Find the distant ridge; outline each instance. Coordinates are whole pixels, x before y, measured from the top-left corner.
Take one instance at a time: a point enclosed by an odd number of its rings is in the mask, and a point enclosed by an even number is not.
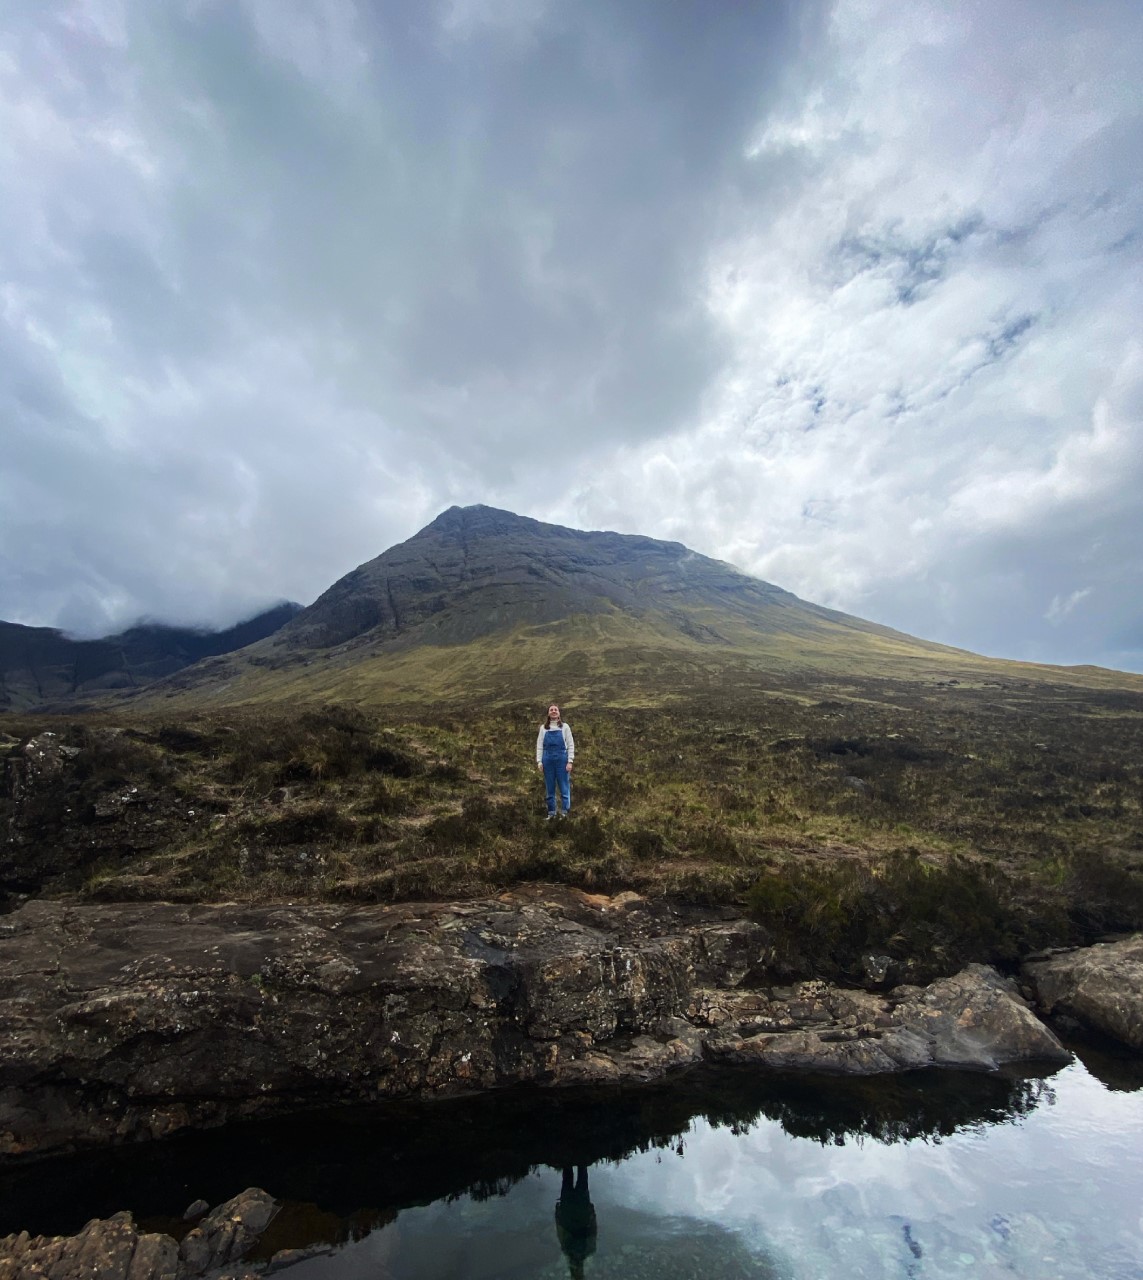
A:
[[[227,653],[269,637],[303,608],[297,603],[283,603],[222,631],[213,631],[144,623],[118,634],[95,640],[74,640],[57,629],[27,626],[0,621],[0,711],[12,711],[69,701],[80,695],[88,695],[115,689],[137,689],[176,672],[205,657]]]

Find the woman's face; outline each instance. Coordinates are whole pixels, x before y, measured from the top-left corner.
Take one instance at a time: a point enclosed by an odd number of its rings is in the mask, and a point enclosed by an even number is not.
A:
[[[548,710],[548,716],[549,720],[560,718],[560,711],[558,705],[552,704]]]

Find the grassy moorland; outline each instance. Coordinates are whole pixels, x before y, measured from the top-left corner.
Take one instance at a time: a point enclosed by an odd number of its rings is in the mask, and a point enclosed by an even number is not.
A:
[[[37,890],[107,900],[383,902],[482,895],[524,881],[559,881],[597,892],[622,890],[749,909],[773,934],[775,965],[793,972],[849,973],[869,950],[912,961],[916,973],[946,971],[971,958],[1008,962],[1035,948],[1143,926],[1143,691],[1049,683],[1048,678],[913,679],[772,675],[742,667],[732,678],[689,672],[663,687],[650,706],[564,702],[577,742],[573,820],[548,825],[532,750],[542,703],[506,702],[481,710],[264,705],[90,714],[83,718],[7,717],[0,725],[11,751],[29,734],[50,728],[76,752],[54,821],[100,837],[75,846],[87,851]],[[120,840],[106,798],[124,792],[160,835],[145,842]],[[27,823],[8,798],[8,821]]]
[[[269,707],[338,703],[415,715],[423,706],[508,707],[558,696],[570,705],[643,706],[681,700],[686,706],[709,694],[722,704],[739,685],[750,695],[763,692],[824,699],[831,689],[844,699],[883,698],[888,688],[965,687],[999,689],[1061,685],[1098,693],[1143,692],[1143,678],[1093,667],[1065,669],[994,659],[924,641],[873,624],[796,602],[787,609],[760,609],[748,622],[713,609],[650,610],[637,616],[619,611],[576,615],[546,624],[505,626],[460,642],[442,642],[425,634],[425,625],[389,639],[371,632],[349,643],[315,649],[295,648],[278,635],[238,652],[207,659],[138,694],[144,706],[164,706],[168,717],[255,703]]]

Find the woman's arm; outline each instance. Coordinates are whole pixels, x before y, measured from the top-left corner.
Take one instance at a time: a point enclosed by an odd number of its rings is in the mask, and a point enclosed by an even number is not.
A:
[[[570,765],[574,759],[575,748],[573,735],[569,725],[566,722],[563,726],[563,736],[568,755],[568,764]]]

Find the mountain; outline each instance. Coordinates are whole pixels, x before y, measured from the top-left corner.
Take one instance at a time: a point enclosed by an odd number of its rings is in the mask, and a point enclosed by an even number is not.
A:
[[[540,627],[578,617],[626,616],[675,630],[684,638],[706,643],[727,644],[736,626],[792,628],[813,620],[844,617],[802,602],[790,593],[687,549],[683,544],[609,532],[585,532],[549,524],[485,506],[451,507],[412,538],[348,573],[281,630],[275,649],[325,649],[351,642],[402,641],[406,644],[456,645],[520,627]],[[871,625],[849,620],[867,631]]]
[[[800,635],[807,639],[841,630],[938,649],[883,627],[802,601],[789,592],[673,542],[619,533],[578,531],[479,505],[449,508],[416,535],[347,574],[283,627],[272,644],[277,651],[326,650],[345,644],[462,645],[496,633],[539,628],[590,618],[640,623],[662,639],[726,646],[757,640],[760,634]]]
[[[984,683],[1017,679],[1092,687],[1137,687],[1138,678],[1091,668],[1058,668],[991,659],[923,640],[817,605],[680,544],[636,535],[574,530],[481,505],[449,508],[418,533],[348,573],[306,608],[285,604],[226,632],[212,634],[150,625],[99,641],[75,642],[54,631],[0,624],[0,710],[94,696],[181,708],[242,702],[346,701],[367,705],[463,704],[574,697],[638,703],[745,683],[795,690],[808,678],[816,684],[868,679]]]
[[[28,707],[67,701],[80,694],[87,695],[115,689],[136,689],[170,675],[203,658],[236,650],[273,634],[302,608],[298,604],[284,603],[225,630],[215,632],[154,624],[139,625],[119,634],[96,640],[73,640],[57,629],[26,626],[0,621],[0,710],[15,711]]]
[[[811,673],[816,680],[881,677],[929,681],[1046,678],[1085,685],[1116,676],[1002,662],[921,640],[815,604],[676,543],[629,535],[568,529],[485,506],[452,507],[415,535],[347,574],[270,637],[240,652],[189,668],[146,694],[185,703],[296,700],[350,701],[365,705],[436,702],[449,704],[574,696],[636,701],[702,689],[705,681],[724,689],[737,680],[780,679],[785,687]]]

